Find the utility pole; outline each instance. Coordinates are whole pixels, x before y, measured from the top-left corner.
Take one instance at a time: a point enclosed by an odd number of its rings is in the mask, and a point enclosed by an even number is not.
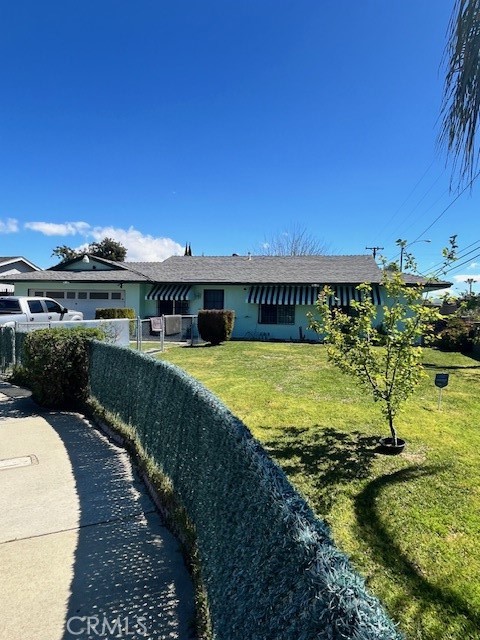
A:
[[[472,294],[472,285],[478,281],[472,278],[467,278],[467,280],[465,281],[469,286],[469,295],[471,298]]]
[[[365,247],[366,250],[371,250],[373,255],[373,258],[376,259],[376,257],[377,251],[382,250],[385,248],[383,247],[376,246],[372,247]]]

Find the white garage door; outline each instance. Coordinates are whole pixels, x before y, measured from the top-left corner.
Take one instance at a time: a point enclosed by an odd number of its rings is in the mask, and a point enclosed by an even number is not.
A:
[[[125,292],[121,290],[111,291],[112,290],[80,291],[50,290],[29,289],[29,296],[49,297],[54,299],[69,309],[81,311],[84,315],[84,320],[95,319],[95,312],[97,308],[125,308]]]

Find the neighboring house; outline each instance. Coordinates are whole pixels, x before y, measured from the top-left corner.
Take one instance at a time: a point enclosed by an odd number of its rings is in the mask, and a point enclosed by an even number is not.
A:
[[[114,262],[87,255],[60,264],[44,271],[12,276],[8,281],[15,284],[15,294],[46,296],[62,301],[67,307],[83,311],[85,318],[93,318],[97,307],[132,307],[141,318],[172,314],[195,314],[201,309],[234,309],[236,317],[233,338],[260,337],[268,339],[296,340],[305,338],[315,340],[319,337],[307,329],[308,323],[307,313],[313,310],[318,294],[326,284],[336,292],[331,304],[346,307],[359,295],[354,287],[363,282],[372,284],[372,301],[379,307],[384,301],[385,293],[381,284],[382,272],[371,255],[340,256],[229,256],[211,257],[173,256],[162,262]],[[431,289],[442,289],[449,284],[436,282],[425,286]],[[413,276],[405,276],[413,283],[419,280]]]
[[[36,271],[40,271],[40,268],[21,256],[11,256],[7,257],[0,257],[0,277],[4,276],[8,276],[21,273]],[[13,285],[8,284],[0,281],[0,295],[7,295],[13,293],[14,289]]]

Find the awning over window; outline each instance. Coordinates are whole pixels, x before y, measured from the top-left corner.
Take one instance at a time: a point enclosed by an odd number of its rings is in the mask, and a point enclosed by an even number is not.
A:
[[[271,285],[258,285],[250,287],[246,301],[253,304],[296,305],[314,305],[324,285],[318,286],[303,285],[299,286]],[[356,290],[355,285],[329,285],[334,292],[334,294],[329,301],[331,306],[346,306],[353,300],[360,301],[360,292]],[[373,303],[377,306],[380,305],[380,294],[378,285],[372,285],[372,289],[371,294]]]
[[[274,286],[260,285],[250,287],[247,299],[247,303],[260,304],[289,305],[313,305],[318,297],[319,291],[319,287],[305,286]]]
[[[175,301],[185,301],[190,299],[191,285],[179,284],[156,284],[146,296],[146,300]]]

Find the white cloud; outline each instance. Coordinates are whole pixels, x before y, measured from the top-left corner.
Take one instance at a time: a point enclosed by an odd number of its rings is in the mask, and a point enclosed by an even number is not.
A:
[[[97,242],[106,237],[110,237],[125,246],[127,250],[126,261],[161,261],[172,255],[183,255],[184,249],[180,244],[169,238],[161,237],[157,237],[147,234],[143,234],[138,230],[131,226],[128,230],[111,227],[96,227],[90,230],[89,235]]]
[[[50,236],[71,236],[79,234],[87,235],[92,227],[86,222],[77,221],[79,222],[56,223],[42,222],[28,222],[24,224],[25,228],[42,233],[43,235]]]
[[[158,237],[142,233],[133,227],[126,229],[111,227],[93,226],[85,222],[80,221],[76,222],[57,223],[41,222],[25,222],[25,228],[50,236],[64,236],[83,235],[87,241],[74,248],[79,251],[87,250],[89,241],[99,242],[106,237],[112,238],[127,248],[127,261],[161,261],[172,255],[183,255],[184,247],[170,238]]]
[[[479,266],[480,268],[480,263],[476,262],[472,262],[469,266],[468,268],[473,270],[478,268]]]
[[[11,233],[15,233],[19,231],[18,222],[16,219],[12,218],[8,218],[4,221],[0,219],[0,233],[7,234]]]
[[[453,276],[454,281],[457,283],[462,283],[467,284],[466,281],[467,279],[472,278],[478,282],[480,282],[480,273],[476,274],[458,275]]]

